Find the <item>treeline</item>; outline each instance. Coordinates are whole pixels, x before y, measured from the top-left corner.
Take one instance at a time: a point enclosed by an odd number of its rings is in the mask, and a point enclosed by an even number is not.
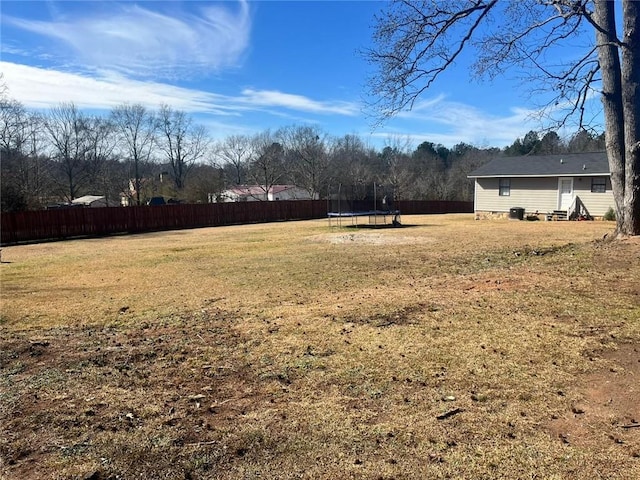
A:
[[[390,139],[382,150],[371,148],[358,135],[330,136],[319,127],[294,125],[253,135],[233,135],[214,142],[204,127],[184,112],[165,105],[153,110],[138,104],[123,104],[115,107],[106,115],[95,115],[81,111],[72,103],[63,103],[45,113],[29,111],[21,103],[3,96],[0,101],[1,211],[15,211],[44,208],[49,205],[67,202],[84,195],[103,195],[112,204],[140,205],[156,195],[191,203],[211,202],[230,186],[250,184],[259,185],[266,189],[278,184],[294,184],[308,191],[313,198],[323,198],[336,191],[338,185],[367,186],[375,182],[393,189],[396,200],[473,200],[473,183],[467,179],[468,173],[495,156],[591,151],[604,149],[603,136],[581,131],[565,143],[554,131],[541,136],[536,132],[530,132],[507,148],[479,148],[463,142],[450,148],[426,141],[414,148],[402,140]]]

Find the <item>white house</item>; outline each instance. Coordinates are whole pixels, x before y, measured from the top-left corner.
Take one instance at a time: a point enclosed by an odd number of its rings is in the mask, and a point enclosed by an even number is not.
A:
[[[558,218],[573,218],[581,216],[587,218],[602,217],[614,204],[606,152],[514,157],[498,157],[472,172],[468,177],[475,180],[474,209],[477,217],[486,217],[512,213],[514,209],[522,209],[527,215],[537,213]]]
[[[222,192],[220,196],[220,202],[268,201],[291,200],[307,200],[314,199],[306,190],[292,185],[275,185],[268,189],[257,185],[241,185],[229,189]]]

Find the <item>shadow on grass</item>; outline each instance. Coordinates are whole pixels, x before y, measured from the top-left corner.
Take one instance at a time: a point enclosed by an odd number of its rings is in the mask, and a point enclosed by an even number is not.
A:
[[[344,225],[343,228],[364,229],[398,229],[418,227],[425,226],[423,225],[401,224],[355,224],[353,225]]]

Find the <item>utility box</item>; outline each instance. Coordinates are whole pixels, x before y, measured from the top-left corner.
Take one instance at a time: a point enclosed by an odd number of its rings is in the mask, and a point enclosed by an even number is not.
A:
[[[509,218],[512,219],[523,220],[524,218],[524,213],[525,209],[521,207],[511,207],[510,210]]]

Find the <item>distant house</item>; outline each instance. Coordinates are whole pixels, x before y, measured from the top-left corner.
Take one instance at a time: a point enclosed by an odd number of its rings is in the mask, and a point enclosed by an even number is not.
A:
[[[80,206],[96,208],[99,207],[107,207],[116,206],[120,205],[116,202],[108,201],[105,196],[93,195],[84,195],[86,196],[79,197],[75,199],[70,202],[71,206]]]
[[[607,157],[605,152],[517,157],[498,157],[472,172],[468,177],[475,180],[474,209],[477,217],[501,216],[506,214],[512,215],[514,209],[523,210],[528,215],[536,213],[552,218],[602,217],[614,203]]]
[[[300,200],[306,200],[313,199],[311,195],[305,190],[293,185],[275,185],[268,189],[257,185],[241,185],[229,189],[222,192],[219,198],[218,202],[235,202],[258,201]]]

